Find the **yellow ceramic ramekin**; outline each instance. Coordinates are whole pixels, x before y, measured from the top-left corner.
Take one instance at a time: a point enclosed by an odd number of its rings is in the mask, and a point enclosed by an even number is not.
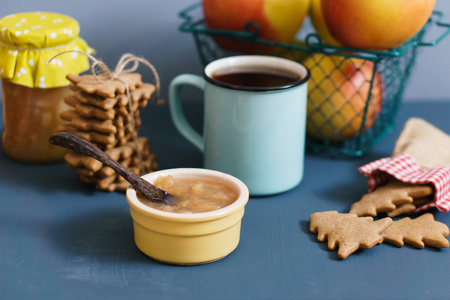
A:
[[[138,200],[135,190],[131,188],[127,190],[126,194],[133,220],[135,243],[142,252],[156,260],[173,264],[191,265],[208,263],[221,259],[233,251],[238,245],[240,238],[241,220],[244,214],[244,208],[249,198],[249,191],[243,182],[232,176],[221,172],[205,169],[181,168],[162,170],[144,175],[142,178],[152,183],[157,177],[170,175],[176,178],[201,178],[216,179],[230,185],[238,191],[239,197],[234,203],[221,209],[209,212],[186,214],[161,211],[147,206]]]

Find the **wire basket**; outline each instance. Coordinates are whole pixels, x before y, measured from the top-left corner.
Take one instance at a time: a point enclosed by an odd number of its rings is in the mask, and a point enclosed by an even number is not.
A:
[[[310,27],[301,31],[301,39],[291,44],[278,43],[258,38],[258,25],[252,22],[247,23],[242,31],[213,30],[205,28],[200,2],[185,9],[179,14],[184,21],[179,30],[193,35],[201,61],[204,65],[218,58],[245,53],[271,55],[288,58],[300,62],[309,68],[312,76],[308,84],[308,100],[306,146],[315,152],[329,154],[333,156],[361,156],[365,154],[390,131],[393,126],[401,98],[416,58],[416,53],[419,46],[435,46],[450,32],[450,24],[441,23],[442,12],[434,12],[425,26],[411,40],[392,50],[386,51],[363,50],[331,46],[323,43]],[[424,34],[432,24],[446,29],[432,42],[423,41]],[[234,49],[220,46],[234,44]]]

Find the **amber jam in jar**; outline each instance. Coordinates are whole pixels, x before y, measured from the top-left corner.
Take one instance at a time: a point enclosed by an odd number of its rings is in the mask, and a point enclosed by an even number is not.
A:
[[[48,140],[51,135],[56,133],[57,126],[63,122],[59,116],[60,112],[69,109],[64,102],[64,98],[73,93],[68,86],[48,89],[30,88],[12,83],[5,79],[2,79],[3,114],[4,118],[3,147],[5,152],[12,158],[27,162],[49,162],[62,160],[66,152],[64,148],[51,145]]]
[[[65,15],[46,12],[29,12],[10,15],[0,18],[0,73],[2,89],[3,114],[4,118],[3,146],[4,150],[11,158],[26,162],[41,163],[63,160],[65,152],[62,148],[51,145],[48,141],[49,137],[57,131],[57,126],[63,122],[60,118],[60,112],[69,109],[64,102],[64,98],[72,93],[69,87],[69,81],[65,78],[68,73],[77,74],[89,69],[89,62],[87,57],[72,51],[93,52],[86,42],[79,37],[79,25],[76,20]]]

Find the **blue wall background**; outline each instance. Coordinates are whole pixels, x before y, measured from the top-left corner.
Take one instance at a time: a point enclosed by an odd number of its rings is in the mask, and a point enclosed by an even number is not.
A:
[[[200,74],[202,67],[196,51],[193,39],[190,34],[179,32],[178,28],[182,21],[178,16],[178,12],[198,1],[195,0],[128,0],[124,1],[104,0],[79,0],[73,1],[59,0],[1,0],[0,15],[29,11],[47,11],[63,13],[71,16],[79,21],[81,28],[81,36],[93,47],[97,50],[97,57],[103,60],[112,69],[122,54],[128,52],[144,57],[154,64],[160,74],[162,85],[162,96],[167,98],[167,88],[170,80],[178,74],[186,72]],[[449,82],[450,60],[448,56],[450,45],[450,35],[435,47],[423,47],[419,52],[417,62],[404,94],[404,101],[425,101],[436,100],[450,101],[450,86]],[[438,0],[435,8],[445,13],[444,21],[450,23],[450,1]],[[152,81],[150,73],[143,66],[140,70],[144,75],[146,81]],[[429,36],[430,41],[441,31],[432,31]]]

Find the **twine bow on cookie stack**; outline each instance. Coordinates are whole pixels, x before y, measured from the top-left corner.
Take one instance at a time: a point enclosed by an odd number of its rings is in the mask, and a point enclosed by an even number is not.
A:
[[[73,132],[83,137],[104,151],[117,161],[137,174],[142,175],[156,169],[157,165],[150,151],[147,138],[137,136],[141,122],[139,110],[147,106],[146,105],[154,92],[154,103],[163,103],[159,98],[160,83],[158,73],[151,63],[144,59],[130,54],[124,54],[120,59],[114,71],[110,71],[108,67],[101,61],[86,53],[78,51],[64,51],[53,57],[49,62],[58,56],[68,52],[77,52],[89,57],[92,61],[91,74],[79,76],[69,74],[66,78],[71,82],[70,86],[74,93],[65,98],[65,102],[70,106],[72,110],[61,112],[60,117],[68,122],[58,127],[58,131],[66,131]],[[81,180],[90,184],[94,184],[98,189],[111,191],[116,190],[126,190],[128,183],[111,169],[91,158],[84,155],[69,152],[65,157],[68,166],[78,171]],[[151,84],[142,82],[140,74],[135,72],[141,62],[151,69],[155,77],[156,87]]]
[[[128,83],[120,78],[120,75],[135,72],[139,66],[139,63],[142,63],[149,67],[155,77],[156,90],[154,98],[155,103],[162,104],[164,100],[159,99],[160,89],[160,81],[158,73],[156,69],[150,62],[143,58],[141,58],[129,53],[123,54],[119,60],[114,71],[112,73],[103,61],[97,59],[90,54],[82,51],[76,50],[67,50],[59,53],[47,61],[46,66],[50,63],[57,57],[64,54],[69,53],[79,53],[86,56],[93,62],[91,65],[91,73],[94,78],[99,82],[110,82],[116,80],[118,80],[122,82],[126,88],[127,96],[129,95],[129,90]],[[98,76],[96,69],[97,65],[103,73]],[[126,68],[130,63],[134,63],[130,68]]]

